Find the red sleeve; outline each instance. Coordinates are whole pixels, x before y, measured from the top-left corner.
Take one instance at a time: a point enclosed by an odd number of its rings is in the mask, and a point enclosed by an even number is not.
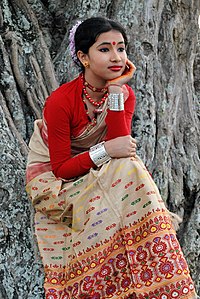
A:
[[[119,111],[119,112],[107,110],[106,122],[107,126],[107,132],[105,140],[108,140],[113,139],[117,137],[129,135],[131,134],[131,127],[132,117],[134,112],[136,100],[133,90],[128,86],[126,86],[128,90],[129,94],[124,106],[124,111]]]
[[[44,117],[47,124],[48,134],[48,141],[50,157],[51,164],[52,170],[56,177],[61,177],[66,179],[70,179],[74,177],[86,174],[89,170],[91,168],[95,166],[90,157],[88,151],[73,157],[71,157],[71,143],[70,138],[71,134],[70,125],[72,117],[70,110],[66,106],[66,99],[62,99],[63,95],[56,94],[56,98],[54,95],[50,96],[45,105],[44,112]]]

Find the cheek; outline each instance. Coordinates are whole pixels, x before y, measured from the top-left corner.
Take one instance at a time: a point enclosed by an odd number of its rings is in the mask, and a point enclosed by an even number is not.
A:
[[[124,56],[125,60],[127,60],[128,59],[126,51]]]
[[[105,67],[106,65],[107,67],[107,63],[106,59],[102,58],[98,58],[98,56],[93,62],[93,66],[97,69],[99,69],[99,71]]]
[[[125,52],[123,52],[123,59],[125,62],[128,58],[127,57],[127,53]]]
[[[124,66],[121,71],[121,75],[125,70],[126,66]]]

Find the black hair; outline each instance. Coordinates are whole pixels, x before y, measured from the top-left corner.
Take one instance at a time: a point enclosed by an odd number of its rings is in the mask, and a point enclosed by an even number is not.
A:
[[[108,31],[113,30],[119,31],[122,35],[124,39],[125,45],[127,45],[128,41],[127,36],[125,30],[121,24],[113,20],[102,17],[90,17],[92,18],[87,19],[80,24],[76,30],[74,40],[75,38],[75,50],[76,54],[80,49],[84,54],[88,54],[89,49],[96,41],[98,37],[101,33],[108,32]]]

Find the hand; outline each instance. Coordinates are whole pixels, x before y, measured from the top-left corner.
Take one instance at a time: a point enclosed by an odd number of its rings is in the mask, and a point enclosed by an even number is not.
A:
[[[133,63],[129,60],[127,60],[126,66],[125,70],[122,75],[114,79],[108,81],[107,84],[108,87],[113,85],[116,85],[121,86],[126,83],[132,78],[134,73],[136,69],[136,68]]]
[[[124,136],[118,137],[108,141],[106,141],[104,145],[107,152],[112,158],[118,158],[135,157],[136,155],[136,141],[132,136],[128,135]]]

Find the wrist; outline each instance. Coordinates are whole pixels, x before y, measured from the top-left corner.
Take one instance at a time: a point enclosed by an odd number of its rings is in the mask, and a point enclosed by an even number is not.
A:
[[[111,160],[111,158],[109,154],[107,152],[104,145],[105,142],[101,142],[101,143],[95,145],[91,147],[89,151],[89,155],[94,164],[98,167],[101,166]]]
[[[116,84],[112,83],[114,84],[109,84],[108,87],[108,93],[112,93],[117,94],[122,92],[122,86],[118,84]]]
[[[109,93],[108,98],[108,106],[109,110],[114,111],[123,111],[124,109],[124,97],[123,93]]]

